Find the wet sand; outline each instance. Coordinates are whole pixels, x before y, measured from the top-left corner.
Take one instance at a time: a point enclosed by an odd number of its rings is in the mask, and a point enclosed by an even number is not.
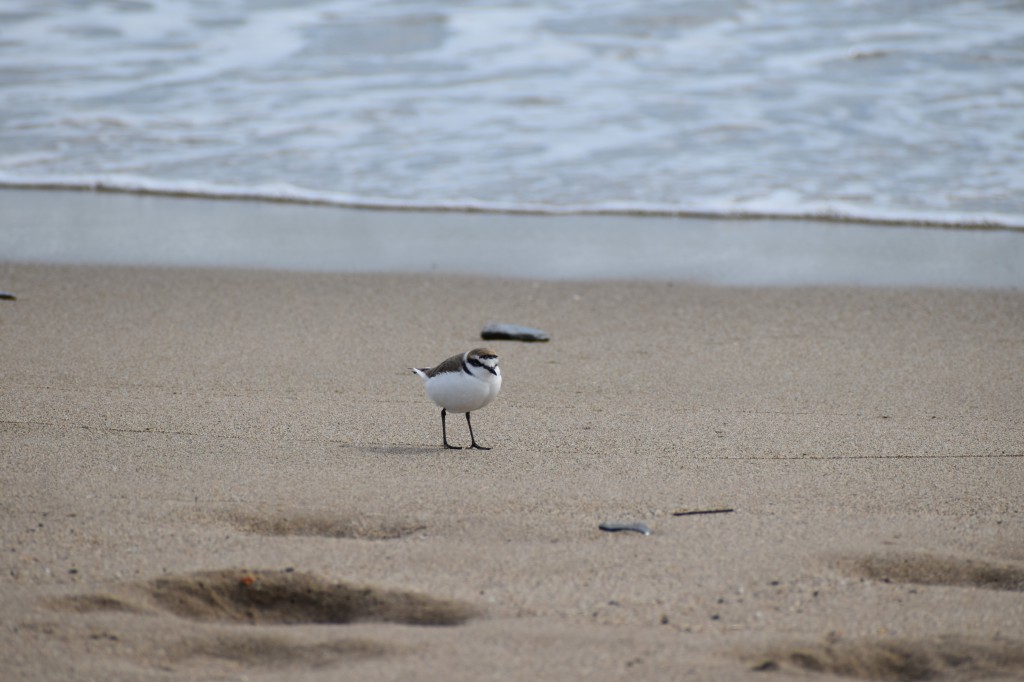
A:
[[[749,286],[850,285],[1024,290],[1024,230],[948,229],[807,220],[748,220],[632,215],[551,215],[365,210],[298,203],[227,200],[106,192],[0,189],[0,260],[7,262],[245,268],[329,272],[450,274],[552,280],[637,279]]]
[[[804,679],[812,669],[870,679],[1013,679],[1024,675],[1024,300],[1021,291],[818,287],[744,288],[661,282],[552,282],[438,275],[321,274],[233,269],[8,264],[0,265],[0,287],[19,299],[0,302],[3,389],[0,393],[0,651],[4,680],[155,680]],[[410,368],[480,345],[479,329],[496,320],[537,326],[553,335],[549,343],[486,342],[500,353],[506,383],[496,402],[474,415],[476,436],[491,451],[441,450],[439,417]],[[653,534],[601,532],[605,521],[642,521]],[[467,442],[464,420],[449,420],[452,441]],[[676,511],[734,510],[677,516]]]

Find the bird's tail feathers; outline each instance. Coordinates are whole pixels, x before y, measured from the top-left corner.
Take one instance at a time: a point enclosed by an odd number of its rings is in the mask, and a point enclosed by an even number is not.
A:
[[[427,377],[427,368],[410,368],[412,372],[413,372],[425,380],[429,377]]]

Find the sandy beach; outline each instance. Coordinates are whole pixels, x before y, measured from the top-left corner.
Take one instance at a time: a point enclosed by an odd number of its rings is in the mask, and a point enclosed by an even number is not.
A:
[[[3,680],[411,680],[820,679],[1021,679],[1024,668],[1024,297],[1020,290],[814,287],[752,288],[637,281],[560,282],[439,275],[304,273],[246,269],[88,266],[0,263],[0,288],[18,295],[0,302],[3,389],[0,393],[0,662]],[[497,400],[472,418],[476,436],[491,451],[441,450],[439,414],[408,367],[427,365],[481,344],[479,330],[489,322],[525,323],[551,333],[550,343],[486,342],[500,354],[506,384]],[[607,521],[644,522],[652,534],[601,532]],[[449,438],[467,444],[464,419],[449,419]]]

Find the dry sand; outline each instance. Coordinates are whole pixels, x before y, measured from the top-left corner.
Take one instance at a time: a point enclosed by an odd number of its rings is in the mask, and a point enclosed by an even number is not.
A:
[[[3,680],[329,680],[806,679],[815,671],[879,679],[1021,679],[1024,670],[1024,292],[990,291],[708,287],[666,283],[552,283],[432,276],[309,274],[232,270],[0,265],[0,288],[18,293],[18,301],[0,301],[0,667]],[[494,320],[537,326],[553,334],[551,343],[487,342],[501,353],[505,384],[499,399],[473,417],[476,435],[489,452],[441,450],[438,410],[424,398],[420,380],[406,370],[482,344],[478,330]],[[602,533],[600,522],[645,521],[653,534]],[[465,423],[451,419],[451,439],[466,443]],[[733,512],[675,517],[672,512],[718,508]]]

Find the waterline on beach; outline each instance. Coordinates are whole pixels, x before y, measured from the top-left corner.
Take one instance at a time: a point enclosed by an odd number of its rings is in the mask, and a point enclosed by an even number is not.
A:
[[[799,285],[824,284],[985,288],[1024,288],[1024,234],[1014,230],[955,230],[793,220],[741,220],[615,215],[527,215],[467,212],[364,210],[293,203],[221,200],[98,192],[0,190],[5,211],[0,219],[0,254],[5,261],[170,266],[236,267],[339,272],[439,273],[553,280],[614,279],[660,279],[730,285]]]

